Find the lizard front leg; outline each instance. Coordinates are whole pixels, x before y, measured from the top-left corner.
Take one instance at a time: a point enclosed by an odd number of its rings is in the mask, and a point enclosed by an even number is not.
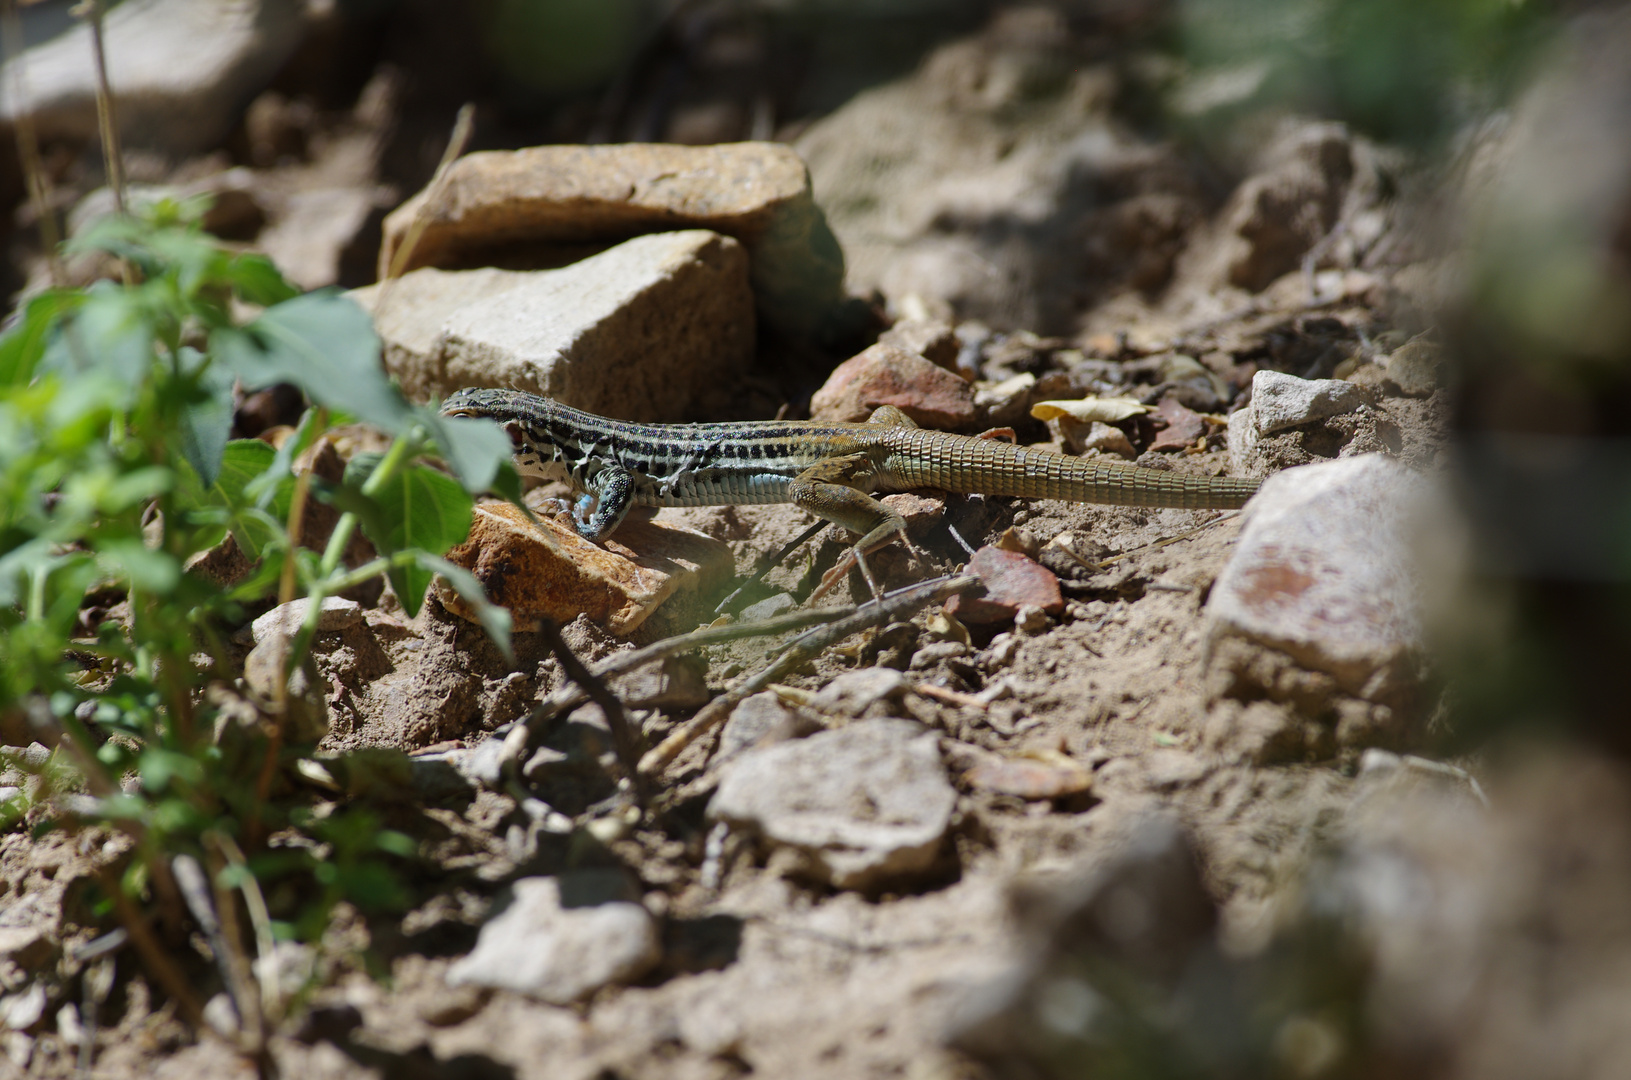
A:
[[[624,519],[632,506],[635,487],[633,474],[620,465],[608,464],[597,471],[587,487],[573,505],[572,522],[576,531],[586,539],[597,542],[610,535]]]

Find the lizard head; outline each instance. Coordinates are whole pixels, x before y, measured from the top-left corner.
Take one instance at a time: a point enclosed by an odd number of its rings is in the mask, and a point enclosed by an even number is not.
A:
[[[455,392],[442,402],[438,412],[445,416],[487,419],[499,422],[511,439],[517,468],[522,474],[558,480],[566,470],[559,462],[561,453],[551,434],[557,405],[548,399],[520,391],[495,388],[466,388]]]

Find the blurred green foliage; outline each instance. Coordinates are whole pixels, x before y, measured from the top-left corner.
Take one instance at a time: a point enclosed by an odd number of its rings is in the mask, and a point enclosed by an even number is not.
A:
[[[42,741],[59,748],[37,783],[0,806],[0,827],[106,825],[136,841],[123,886],[135,899],[145,899],[179,854],[222,868],[223,839],[244,850],[256,875],[299,882],[285,928],[315,941],[341,899],[367,910],[399,906],[404,899],[388,860],[414,854],[406,838],[382,829],[372,813],[335,803],[319,814],[281,778],[283,763],[313,751],[289,717],[322,599],[388,574],[405,609],[417,612],[433,573],[441,572],[477,607],[501,648],[508,650],[508,615],[487,603],[473,577],[440,557],[468,531],[473,498],[508,467],[509,441],[492,425],[442,417],[405,401],[383,373],[371,318],[335,291],[299,295],[263,256],[228,252],[198,228],[202,206],[163,202],[141,217],[107,217],[75,243],[125,259],[129,282],[48,291],[30,300],[0,338],[0,730],[6,742]],[[282,656],[270,701],[236,682],[225,639],[251,608],[292,594],[312,598],[309,615]],[[280,450],[257,440],[231,440],[235,383],[251,388],[292,381],[316,403]],[[392,438],[391,447],[335,485],[296,475],[292,464],[331,423],[364,420]],[[302,499],[316,498],[343,511],[323,553],[299,547],[289,525]],[[189,570],[195,558],[231,536],[255,568],[225,587]],[[360,526],[379,556],[355,568],[341,561],[350,536]],[[438,448],[457,478],[418,461]],[[87,613],[117,607],[116,619]]]
[[[1196,70],[1180,96],[1188,96],[1191,114],[1247,114],[1273,106],[1341,120],[1376,138],[1424,146],[1445,138],[1476,110],[1506,98],[1524,77],[1537,48],[1545,41],[1552,23],[1549,9],[1531,0],[1185,0],[1180,15],[1183,51]]]

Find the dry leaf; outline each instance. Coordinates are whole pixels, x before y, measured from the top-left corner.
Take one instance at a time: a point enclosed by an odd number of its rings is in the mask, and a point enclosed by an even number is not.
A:
[[[1065,417],[1080,423],[1096,421],[1111,424],[1151,411],[1151,407],[1127,397],[1090,397],[1079,400],[1055,400],[1040,402],[1032,406],[1031,414],[1034,418],[1045,421]]]

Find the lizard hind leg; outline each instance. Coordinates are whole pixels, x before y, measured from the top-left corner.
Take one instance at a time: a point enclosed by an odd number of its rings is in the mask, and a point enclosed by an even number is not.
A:
[[[863,453],[827,459],[808,468],[789,484],[789,501],[810,513],[862,535],[826,576],[811,597],[812,601],[820,599],[846,575],[850,567],[858,565],[874,597],[882,594],[863,556],[893,541],[905,539],[905,521],[899,514],[875,500],[856,484],[870,482],[866,472],[871,465]]]
[[[874,410],[865,422],[868,424],[904,428],[916,428],[920,426],[900,409],[891,405],[883,405]]]

